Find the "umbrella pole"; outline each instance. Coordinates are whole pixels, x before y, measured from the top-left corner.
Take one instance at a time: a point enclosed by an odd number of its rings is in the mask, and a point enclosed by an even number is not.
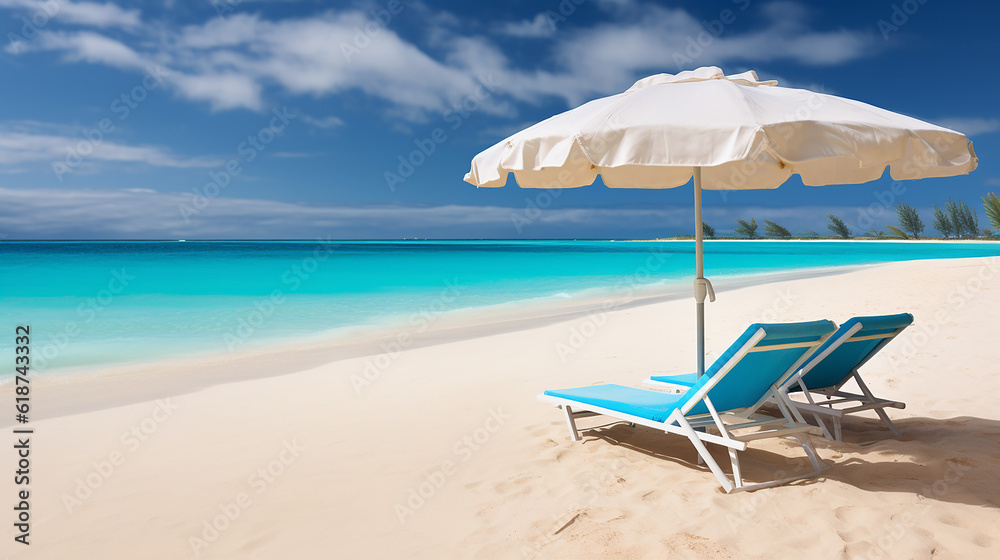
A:
[[[694,282],[694,293],[696,301],[696,330],[697,378],[701,378],[705,373],[705,343],[704,322],[705,300],[710,286],[704,278],[703,261],[703,231],[702,200],[701,167],[695,167],[693,174],[695,214],[695,244],[696,278]],[[697,464],[702,465],[704,461],[699,454]],[[704,432],[704,427],[697,429]]]
[[[701,167],[695,167],[693,174],[695,215],[695,246],[696,278],[694,282],[694,293],[696,301],[696,327],[697,377],[700,378],[705,372],[705,350],[704,346],[705,338],[704,328],[705,310],[705,300],[708,291],[704,283],[703,256],[703,233],[702,200]]]

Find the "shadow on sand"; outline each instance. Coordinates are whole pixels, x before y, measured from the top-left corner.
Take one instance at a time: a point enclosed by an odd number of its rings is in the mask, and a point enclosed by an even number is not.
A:
[[[844,420],[844,442],[838,442],[812,437],[824,460],[831,466],[818,477],[791,483],[797,485],[821,484],[826,480],[835,480],[871,492],[895,492],[917,494],[931,500],[1000,508],[1000,484],[996,484],[996,477],[1000,470],[1000,421],[971,417],[940,419],[918,417],[894,419],[895,424],[904,434],[897,439],[876,419],[853,417]],[[711,477],[706,467],[695,465],[696,453],[687,439],[640,426],[631,427],[627,424],[615,424],[609,427],[593,430],[583,428],[584,444],[602,442],[627,448],[660,460],[665,460],[701,470]],[[773,479],[778,472],[786,476],[810,471],[811,467],[800,447],[790,442],[770,440],[770,443],[753,442],[746,452],[740,454],[746,482],[759,482]],[[717,445],[709,445],[709,450],[728,473],[729,461],[725,450]]]

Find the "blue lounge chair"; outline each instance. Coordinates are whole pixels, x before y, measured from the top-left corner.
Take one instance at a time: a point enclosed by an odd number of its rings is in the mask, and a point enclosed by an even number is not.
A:
[[[790,395],[801,395],[807,401],[791,400],[797,412],[811,414],[822,430],[825,438],[838,441],[842,439],[841,422],[843,415],[873,409],[895,437],[901,434],[885,413],[885,408],[906,408],[904,403],[874,397],[857,370],[913,322],[912,314],[904,313],[892,315],[858,317],[846,321],[809,359],[804,367],[783,386]],[[645,386],[689,388],[696,382],[694,374],[650,377]],[[842,388],[851,379],[855,380],[862,394],[844,392]],[[824,416],[833,422],[833,434],[827,427]],[[819,404],[814,396],[826,397]]]
[[[726,492],[756,489],[816,475],[826,467],[818,457],[807,434],[817,429],[796,419],[786,396],[778,389],[826,339],[836,328],[830,320],[798,323],[751,325],[735,343],[717,359],[704,375],[681,395],[609,384],[543,392],[538,399],[563,408],[572,441],[580,440],[575,420],[581,417],[604,415],[686,437],[692,442],[700,458],[717,478]],[[807,474],[773,481],[750,484],[743,483],[737,452],[746,450],[748,442],[771,437],[793,438],[803,447],[815,470]],[[731,481],[706,449],[704,442],[727,446],[731,460],[733,477]],[[782,414],[781,418],[756,414],[757,410],[767,402],[775,402]],[[714,433],[697,428],[713,428]]]
[[[788,393],[792,395],[801,394],[807,401],[792,400],[793,404],[798,411],[812,413],[827,439],[842,440],[841,421],[844,415],[873,409],[894,436],[902,435],[886,414],[885,408],[905,409],[905,403],[875,397],[862,378],[858,370],[914,321],[909,312],[895,315],[856,317],[845,322],[815,353],[807,363],[809,370],[787,383]],[[843,386],[853,378],[862,394],[850,393],[842,390]],[[833,435],[822,420],[824,416],[832,420],[834,428]],[[825,397],[824,401],[816,402],[814,395]]]

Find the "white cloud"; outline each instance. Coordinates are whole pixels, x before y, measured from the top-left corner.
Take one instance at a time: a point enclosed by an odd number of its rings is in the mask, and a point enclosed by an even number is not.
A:
[[[537,208],[457,205],[425,206],[400,206],[396,205],[353,207],[316,205],[231,197],[226,193],[195,205],[192,193],[164,193],[142,188],[115,190],[49,189],[15,189],[0,187],[0,235],[16,238],[151,238],[174,239],[236,238],[308,238],[329,236],[334,238],[475,237],[505,238],[559,236],[582,237],[598,235],[640,236],[684,234],[693,226],[693,210],[685,205],[631,208],[549,208],[538,213]],[[851,207],[813,207],[773,208],[718,205],[706,208],[705,218],[721,235],[732,231],[736,217],[768,217],[798,233],[809,227],[824,234],[827,211],[842,216],[859,236],[864,233],[855,224],[859,209]],[[185,209],[203,208],[192,216]]]
[[[254,83],[258,92],[263,83],[276,84],[290,94],[329,95],[353,89],[362,91],[396,106],[424,111],[444,111],[450,102],[475,89],[476,80],[461,69],[442,64],[401,38],[391,29],[383,27],[370,36],[357,32],[369,22],[365,13],[356,10],[338,13],[327,13],[313,18],[266,21],[255,15],[239,14],[184,28],[166,53],[179,67],[195,66],[204,77],[230,72]],[[184,95],[199,99],[213,98],[216,108],[244,107],[254,109],[259,108],[259,93],[239,99],[230,92],[207,86],[204,90],[182,89]]]
[[[87,2],[73,2],[62,0],[60,13],[57,17],[66,21],[83,25],[90,25],[98,27],[118,27],[126,29],[133,29],[140,26],[140,10],[126,10],[110,2],[103,3]]]
[[[391,26],[375,25],[370,14],[360,9],[329,11],[311,17],[269,20],[258,14],[235,13],[177,30],[163,29],[138,37],[113,39],[90,31],[57,31],[44,28],[25,50],[48,50],[65,53],[67,59],[137,69],[154,62],[171,70],[171,85],[182,98],[209,103],[213,110],[245,109],[263,110],[269,92],[324,97],[357,90],[385,103],[385,115],[412,122],[425,122],[430,114],[444,112],[479,88],[480,79],[490,75],[501,84],[499,91],[480,102],[480,110],[490,114],[515,115],[509,101],[537,102],[546,97],[562,98],[572,106],[594,96],[623,90],[642,74],[717,64],[787,60],[810,65],[838,64],[870,54],[875,44],[869,31],[814,31],[807,25],[808,11],[799,4],[786,2],[766,4],[759,9],[769,23],[756,30],[740,33],[730,28],[711,36],[700,20],[684,10],[630,1],[599,3],[608,15],[599,23],[585,27],[568,16],[556,35],[546,13],[529,20],[494,24],[501,34],[539,37],[537,62],[528,68],[515,68],[502,49],[489,38],[469,33],[451,14],[413,3],[413,16],[422,20],[431,44],[425,49],[397,34]],[[734,4],[737,19],[747,16]],[[29,0],[0,0],[9,3]]]
[[[130,30],[137,28],[141,25],[140,14],[139,10],[126,10],[110,2],[103,3],[89,2],[74,2],[67,0],[0,0],[0,8],[16,9],[26,13],[27,18],[37,26],[39,21],[47,23],[50,18],[61,22],[105,28],[120,28]]]
[[[1000,119],[992,118],[960,117],[953,118],[943,118],[932,122],[940,126],[960,132],[968,136],[972,136],[1000,131]]]
[[[619,91],[629,86],[638,76],[656,72],[672,73],[701,66],[786,60],[808,65],[838,64],[873,54],[877,43],[869,31],[813,31],[806,23],[807,11],[799,5],[785,2],[766,4],[761,8],[769,22],[753,31],[740,32],[732,28],[749,15],[733,6],[736,22],[720,29],[707,29],[703,23],[685,10],[629,2],[614,5],[613,13],[617,13],[620,19],[585,28],[574,28],[560,33],[554,46],[556,60],[566,72],[523,74],[520,87],[563,97],[571,104],[577,104],[591,97]]]
[[[536,15],[533,19],[516,22],[508,22],[500,27],[499,32],[502,34],[523,38],[539,38],[552,36],[556,30],[556,26],[554,20],[547,13],[541,13]]]
[[[136,51],[117,40],[89,31],[68,33],[62,32],[41,32],[35,42],[28,48],[35,49],[62,51],[69,60],[103,64],[120,68],[140,69],[147,63]]]
[[[302,115],[301,120],[306,123],[317,128],[330,130],[329,129],[337,128],[345,124],[343,120],[335,116],[329,116],[321,118],[318,118],[307,115]]]
[[[69,157],[74,162],[77,155],[85,162],[99,161],[125,163],[140,163],[161,167],[174,167],[183,168],[216,166],[223,163],[217,159],[200,157],[192,158],[178,156],[163,148],[146,145],[133,146],[110,141],[102,136],[89,140],[82,135],[59,135],[50,133],[26,131],[24,124],[14,127],[0,127],[0,165],[11,166],[41,162],[54,163],[65,163]]]
[[[192,100],[207,101],[213,110],[224,110],[242,108],[257,110],[261,109],[264,105],[261,94],[261,86],[253,77],[233,71],[222,71],[217,73],[210,73],[191,75],[178,72],[170,76],[169,81],[182,95]]]
[[[233,14],[223,18],[214,18],[203,24],[186,26],[180,32],[175,41],[176,45],[182,48],[205,49],[220,47],[231,47],[246,44],[252,42],[259,29],[259,19],[256,15],[242,14]]]

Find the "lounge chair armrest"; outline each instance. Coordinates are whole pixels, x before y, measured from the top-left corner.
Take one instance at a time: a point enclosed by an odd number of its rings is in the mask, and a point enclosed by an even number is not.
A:
[[[819,405],[815,405],[807,403],[791,400],[792,405],[801,411],[806,411],[842,418],[844,414],[843,410],[833,408]]]
[[[806,424],[792,423],[788,423],[779,428],[732,436],[735,440],[746,442],[774,437],[784,437],[789,435],[805,433],[812,435],[821,435],[821,430],[817,427]]]

